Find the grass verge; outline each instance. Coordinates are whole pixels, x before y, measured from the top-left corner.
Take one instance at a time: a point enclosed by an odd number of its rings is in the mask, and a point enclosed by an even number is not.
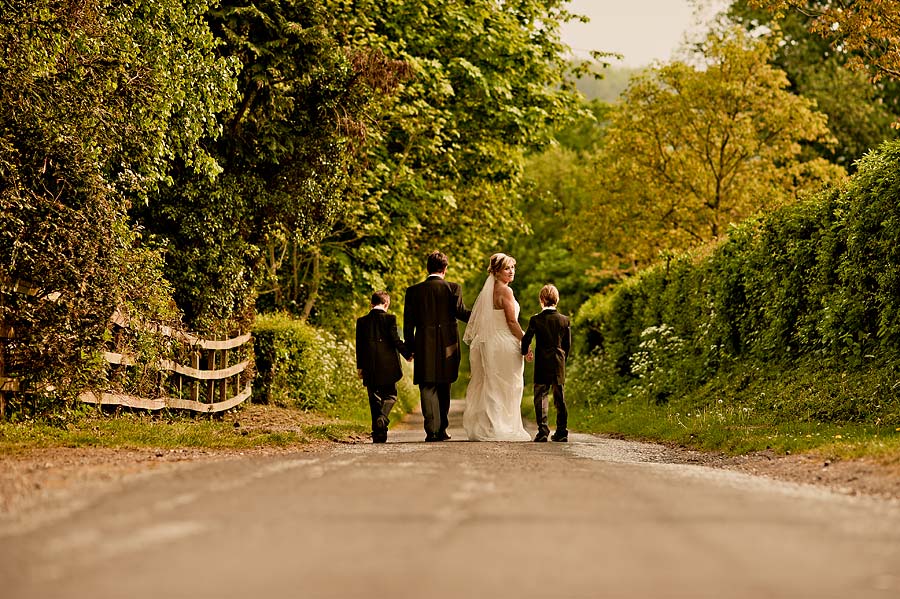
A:
[[[303,445],[322,440],[352,441],[367,433],[366,425],[350,417],[343,418],[286,408],[253,404],[246,404],[217,417],[164,412],[154,413],[127,411],[107,413],[91,408],[81,410],[63,422],[30,421],[0,423],[0,454],[10,454],[37,448],[70,447],[145,448],[171,449],[178,448],[194,448],[228,450],[243,450],[268,447],[284,448]]]
[[[830,457],[844,459],[870,457],[885,463],[900,464],[900,433],[893,428],[851,423],[839,424],[804,422],[776,422],[772,419],[733,410],[701,409],[685,410],[677,405],[657,405],[635,402],[624,404],[601,404],[588,408],[577,404],[570,407],[569,416],[570,428],[580,432],[599,433],[632,439],[668,443],[701,450],[721,451],[733,455],[769,450],[779,454],[811,452]]]
[[[620,378],[601,356],[580,356],[573,371],[572,385],[567,387],[570,412],[570,427],[576,430],[679,445],[695,449],[719,451],[734,455],[768,450],[780,454],[807,452],[838,459],[871,458],[886,464],[900,465],[900,398],[896,393],[900,371],[894,363],[866,363],[851,370],[808,357],[784,363],[743,361],[721,368],[711,379],[698,386],[678,368],[659,369],[650,377]]]
[[[13,454],[37,448],[80,447],[176,449],[189,448],[220,450],[245,450],[261,448],[284,448],[297,447],[321,441],[356,442],[366,439],[371,430],[371,418],[367,401],[355,398],[339,401],[317,411],[304,411],[297,408],[246,403],[221,415],[213,416],[166,411],[156,412],[121,410],[107,412],[83,405],[65,418],[31,419],[18,422],[0,422],[0,454]],[[417,404],[418,398],[415,388],[404,380],[400,385],[398,401],[391,415],[392,422],[397,422]]]

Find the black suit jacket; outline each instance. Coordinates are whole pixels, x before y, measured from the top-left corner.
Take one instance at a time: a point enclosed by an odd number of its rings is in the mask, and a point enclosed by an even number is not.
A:
[[[379,309],[372,309],[368,314],[356,320],[356,355],[357,369],[362,370],[364,384],[369,387],[393,384],[403,378],[398,352],[408,359],[410,353],[405,344],[400,338],[395,316]]]
[[[569,319],[565,316],[560,314],[554,309],[545,309],[540,313],[530,318],[529,323],[521,342],[521,351],[523,355],[527,354],[532,338],[535,340],[534,384],[556,384],[563,385],[565,381],[565,364],[571,348],[571,332]]]
[[[436,276],[429,276],[427,280],[407,288],[405,298],[403,335],[414,351],[414,383],[451,383],[457,379],[460,360],[460,352],[457,320],[467,322],[471,312],[465,307],[460,286]]]

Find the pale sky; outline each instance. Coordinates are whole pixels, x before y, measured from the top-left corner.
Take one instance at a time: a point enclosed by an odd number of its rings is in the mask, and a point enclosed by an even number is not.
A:
[[[572,47],[576,54],[584,56],[590,50],[617,52],[625,56],[622,61],[611,61],[614,66],[638,67],[646,65],[655,60],[667,61],[673,58],[672,54],[681,44],[687,31],[694,29],[698,21],[694,14],[693,3],[688,0],[569,0],[569,11],[591,17],[591,23],[571,22],[562,26],[562,41]],[[712,11],[708,9],[704,15]]]

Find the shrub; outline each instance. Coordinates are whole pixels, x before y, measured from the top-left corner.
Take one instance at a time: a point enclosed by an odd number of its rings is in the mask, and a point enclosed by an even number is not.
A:
[[[80,205],[68,207],[56,199],[25,193],[11,186],[0,192],[0,210],[8,217],[0,228],[0,255],[8,256],[0,265],[0,322],[13,329],[15,337],[7,343],[6,370],[15,375],[27,396],[17,396],[9,407],[14,414],[27,403],[35,413],[57,412],[87,388],[101,389],[106,387],[108,372],[101,353],[112,345],[119,353],[140,354],[147,363],[156,363],[156,358],[168,351],[168,341],[158,336],[131,330],[113,339],[110,334],[110,319],[116,309],[140,321],[178,324],[179,315],[162,274],[161,252],[143,245],[138,233],[130,229],[116,203],[97,189],[91,194],[71,193],[69,201]]]
[[[687,394],[717,377],[766,368],[788,372],[799,364],[811,373],[822,370],[821,410],[809,403],[816,393],[807,394],[802,411],[797,397],[780,397],[776,412],[837,420],[883,419],[892,405],[900,322],[900,142],[887,142],[860,161],[858,172],[843,189],[825,189],[815,197],[731,228],[728,238],[710,249],[668,258],[584,305],[575,323],[586,332],[586,351],[602,357],[607,369],[588,369],[584,374],[605,376],[607,381],[596,385],[578,380],[576,387],[606,389],[611,397],[626,388],[659,403],[674,393]],[[861,382],[853,389],[827,374],[848,372],[873,387],[864,402],[860,398]]]
[[[201,17],[205,3],[166,0],[159,2],[77,2],[69,0],[14,0],[3,3],[0,33],[4,48],[0,61],[0,283],[0,323],[14,328],[16,339],[8,343],[8,368],[14,370],[34,412],[55,412],[86,387],[101,388],[106,384],[106,366],[100,354],[110,340],[109,319],[116,307],[143,321],[178,321],[179,315],[171,300],[171,287],[161,278],[162,254],[147,245],[125,214],[130,203],[146,203],[173,162],[210,163],[198,139],[215,131],[210,117],[230,90],[225,60],[217,57],[211,32]],[[23,282],[34,289],[32,293],[11,292]],[[129,339],[147,349],[148,339]]]
[[[329,411],[336,403],[349,401],[365,403],[365,390],[355,373],[355,351],[352,344],[340,340],[329,332],[315,328],[284,313],[257,315],[253,331],[257,375],[254,384],[254,401],[311,410]]]

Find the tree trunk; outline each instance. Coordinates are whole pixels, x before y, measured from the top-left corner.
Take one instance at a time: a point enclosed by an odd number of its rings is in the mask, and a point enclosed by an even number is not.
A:
[[[315,303],[320,282],[320,255],[318,247],[313,249],[312,262],[312,271],[309,283],[308,293],[306,299],[302,315],[302,320],[307,320],[313,308]]]
[[[276,260],[274,243],[270,241],[269,244],[269,272],[273,281],[275,298],[274,301],[276,307],[280,309],[283,308],[283,301],[282,290],[278,274],[278,264]]]
[[[291,243],[292,276],[291,301],[295,303],[299,296],[299,270],[297,250],[297,241],[293,240]]]

